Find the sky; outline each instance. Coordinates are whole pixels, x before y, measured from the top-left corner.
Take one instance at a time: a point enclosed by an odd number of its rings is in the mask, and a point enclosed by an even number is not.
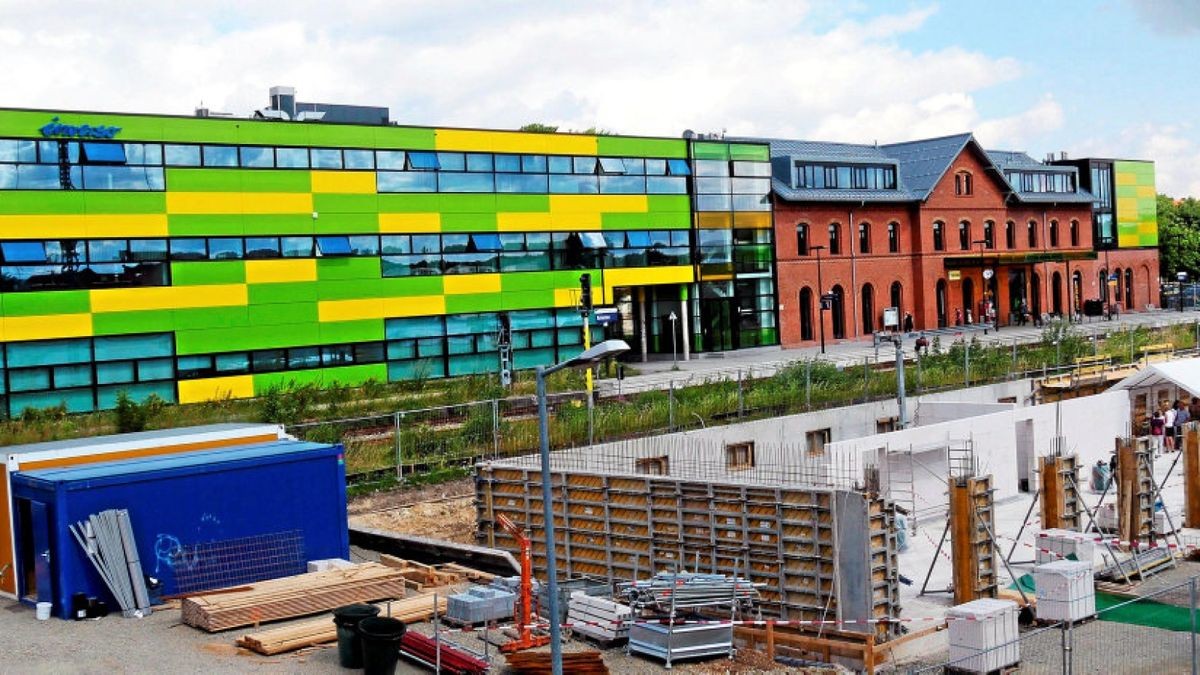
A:
[[[115,2],[0,0],[0,106],[189,114],[199,105],[244,116],[266,104],[270,85],[294,85],[299,100],[384,105],[400,124],[510,128],[534,121],[576,130],[596,127],[622,133],[678,137],[685,129],[741,135],[884,143],[970,131],[988,148],[1023,150],[1040,159],[1048,153],[1155,160],[1160,193],[1200,197],[1200,87],[1200,2],[1193,0],[971,0],[911,2],[880,0],[680,0],[583,2],[531,1],[290,0],[123,1]]]

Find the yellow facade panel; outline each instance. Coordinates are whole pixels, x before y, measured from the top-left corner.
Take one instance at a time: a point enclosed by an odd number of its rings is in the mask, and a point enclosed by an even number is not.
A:
[[[556,288],[554,291],[554,307],[576,307],[579,303],[579,297],[580,291],[576,288]],[[604,299],[599,302],[606,302]],[[594,298],[593,302],[597,302]]]
[[[317,193],[348,194],[374,194],[376,190],[376,173],[367,171],[311,171],[312,192]]]
[[[381,213],[378,215],[380,232],[385,233],[435,233],[441,231],[441,221],[439,213]]]
[[[503,212],[497,214],[497,229],[502,232],[523,231],[545,231],[553,229],[552,220],[550,213],[512,212]]]
[[[646,195],[550,195],[549,200],[550,213],[644,213],[649,209]]]
[[[446,314],[446,303],[443,295],[429,295],[427,296],[415,296],[384,299],[384,316],[390,318]]]
[[[501,292],[501,279],[499,274],[475,274],[473,275],[448,275],[443,277],[443,285],[444,293],[448,295],[455,295],[497,293]]]
[[[245,262],[245,276],[247,284],[255,284],[316,281],[317,277],[316,259],[277,259],[275,260],[251,260]]]
[[[734,228],[757,229],[768,229],[772,227],[772,220],[770,212],[738,212],[733,215]]]
[[[1134,173],[1117,172],[1115,176],[1115,182],[1117,186],[1133,185],[1137,185],[1137,177]]]
[[[168,235],[167,217],[162,214],[142,214],[120,215],[100,214],[72,215],[0,215],[0,238],[9,239],[61,239],[74,238],[81,239],[92,238],[163,237]]]
[[[1155,198],[1157,194],[1154,185],[1144,185],[1136,187],[1137,196],[1143,198],[1147,197],[1151,198]]]
[[[208,285],[121,289],[104,289],[90,291],[91,306],[94,313],[232,306],[248,305],[248,292],[246,284],[216,284]]]
[[[383,300],[379,298],[321,301],[318,305],[318,317],[320,322],[330,322],[360,320],[365,319],[376,319],[384,317]]]
[[[697,214],[697,226],[701,229],[730,229],[732,226],[732,214],[727,212],[702,212]]]
[[[70,314],[12,317],[0,317],[0,341],[19,341],[92,336],[92,314],[84,313]]]
[[[257,215],[311,213],[313,209],[312,193],[262,193],[204,192],[167,192],[167,211],[171,214],[248,214]]]
[[[178,382],[179,403],[184,404],[231,398],[249,398],[254,396],[253,383],[253,376],[249,375],[234,376],[193,380],[182,380]]]
[[[592,231],[602,229],[602,214],[598,212],[564,212],[551,214],[551,224],[548,229],[559,231]]]
[[[596,136],[572,134],[551,134],[451,129],[439,129],[435,132],[436,140],[436,149],[446,151],[461,151],[597,155],[598,149]]]
[[[621,268],[605,270],[603,277],[603,283],[607,296],[611,296],[611,289],[615,287],[658,285],[666,284],[689,283],[694,280],[694,271],[692,266],[672,266],[668,267],[638,268]]]

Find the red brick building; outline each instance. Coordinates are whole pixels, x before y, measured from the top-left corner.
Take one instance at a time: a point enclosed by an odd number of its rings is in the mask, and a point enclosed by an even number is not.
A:
[[[969,133],[949,137],[882,146],[772,140],[780,335],[783,346],[813,345],[820,340],[822,325],[826,341],[858,338],[884,328],[884,308],[897,307],[899,318],[911,313],[915,330],[979,321],[992,308],[1001,327],[1017,322],[1022,305],[1033,315],[1072,315],[1097,311],[1102,301],[1133,312],[1158,302],[1158,257],[1156,248],[1098,250],[1098,241],[1111,246],[1116,239],[1099,235],[1092,216],[1097,197],[1084,188],[1096,175],[1080,176],[1078,165],[1038,163],[1023,153],[985,151]],[[827,311],[821,311],[821,294],[828,296]]]

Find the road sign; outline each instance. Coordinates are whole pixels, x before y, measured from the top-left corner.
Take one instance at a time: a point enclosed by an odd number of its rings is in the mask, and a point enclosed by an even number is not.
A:
[[[617,307],[596,307],[594,310],[595,321],[602,326],[607,326],[616,323],[620,320],[620,315]]]

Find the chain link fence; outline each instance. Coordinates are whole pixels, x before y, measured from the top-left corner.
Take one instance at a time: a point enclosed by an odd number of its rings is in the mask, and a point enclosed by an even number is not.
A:
[[[1196,631],[1200,625],[1200,608],[1197,597],[1198,577],[1130,600],[1097,592],[1097,617],[1076,623],[1064,622],[1025,631],[1017,640],[934,665],[922,665],[896,670],[914,675],[971,672],[1003,672],[1010,666],[1019,664],[1020,673],[1076,675],[1090,674],[1197,673],[1200,666]]]

